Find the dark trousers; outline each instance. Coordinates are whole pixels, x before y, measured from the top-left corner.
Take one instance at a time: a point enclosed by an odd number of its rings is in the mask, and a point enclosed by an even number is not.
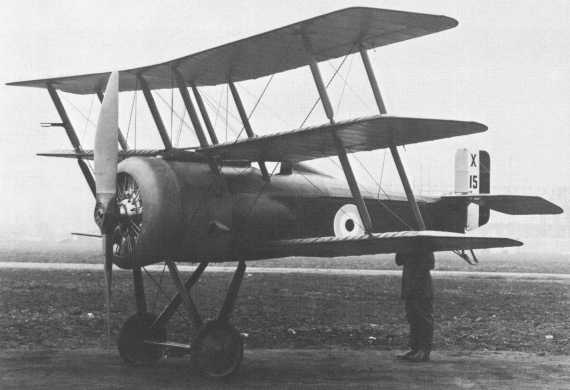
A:
[[[417,297],[413,296],[405,299],[405,305],[406,317],[410,327],[409,343],[410,349],[417,350],[431,351],[433,338],[433,299],[430,297]]]

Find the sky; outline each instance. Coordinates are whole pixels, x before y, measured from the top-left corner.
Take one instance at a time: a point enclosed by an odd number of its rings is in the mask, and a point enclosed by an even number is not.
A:
[[[62,128],[40,128],[39,122],[60,121],[45,90],[4,86],[5,82],[130,68],[165,61],[345,7],[357,5],[446,15],[457,19],[460,25],[452,30],[376,49],[370,53],[389,114],[477,121],[489,126],[487,133],[407,147],[402,154],[417,193],[451,192],[453,187],[453,156],[458,147],[489,150],[492,162],[492,190],[499,192],[523,192],[549,196],[565,207],[570,169],[570,70],[570,1],[356,1],[167,1],[18,1],[4,1],[0,16],[0,48],[3,55],[0,71],[0,112],[3,126],[0,132],[0,199],[1,209],[0,237],[59,240],[67,237],[71,231],[96,232],[92,218],[93,200],[74,161],[35,157],[36,152],[70,148]],[[255,131],[260,134],[298,128],[317,97],[308,68],[276,75],[251,120]],[[338,120],[377,113],[359,57],[347,58],[329,89]],[[136,105],[136,115],[130,115],[134,96],[121,93],[121,129],[129,129],[129,142],[143,148],[157,143],[156,133],[142,98]],[[382,150],[358,155],[353,161],[358,180],[371,186],[381,178],[383,189],[401,190],[394,169]],[[226,108],[227,90],[226,86],[204,89],[220,140],[232,140],[240,130],[233,105]],[[62,95],[75,128],[86,147],[91,145],[99,104],[93,97]],[[195,145],[195,136],[179,121],[184,112],[178,95],[164,89],[156,95],[165,123],[179,145]],[[268,80],[264,78],[238,84],[247,109],[251,108]],[[320,65],[326,80],[340,64],[340,59]],[[319,105],[305,125],[327,122]],[[327,170],[338,172],[338,167],[328,160],[316,164]],[[166,107],[172,101],[175,110]]]

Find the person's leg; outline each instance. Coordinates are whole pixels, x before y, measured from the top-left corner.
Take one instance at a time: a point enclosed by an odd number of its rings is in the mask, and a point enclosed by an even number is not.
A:
[[[416,326],[418,331],[417,336],[417,352],[409,356],[405,359],[413,362],[424,362],[429,360],[433,338],[433,300],[430,298],[421,298],[416,301],[415,314]]]
[[[419,333],[420,329],[418,329],[417,304],[417,300],[414,298],[408,298],[405,305],[406,307],[406,316],[409,326],[409,345],[412,350],[417,351],[419,346]]]
[[[398,359],[406,359],[417,352],[417,345],[418,341],[417,336],[417,328],[416,324],[414,308],[413,309],[414,304],[412,299],[408,298],[404,300],[405,312],[406,319],[408,323],[409,327],[408,343],[410,350],[403,354],[397,356]]]

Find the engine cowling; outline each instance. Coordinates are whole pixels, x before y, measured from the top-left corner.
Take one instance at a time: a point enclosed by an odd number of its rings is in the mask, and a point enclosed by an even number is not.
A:
[[[117,186],[117,203],[119,215],[119,222],[113,234],[114,249],[113,263],[120,267],[129,269],[134,267],[143,266],[177,255],[178,247],[183,230],[183,209],[180,184],[178,177],[168,162],[161,159],[129,158],[120,163],[118,167]]]

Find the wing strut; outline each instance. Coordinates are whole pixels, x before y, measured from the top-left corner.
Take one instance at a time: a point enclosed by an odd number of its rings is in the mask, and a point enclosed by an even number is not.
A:
[[[186,83],[180,73],[177,69],[172,69],[175,75],[176,83],[187,111],[192,123],[201,147],[205,147],[209,146],[207,140],[193,104],[188,91]],[[208,163],[213,173],[219,176],[220,172],[219,168],[213,158],[208,158]]]
[[[206,138],[194,107],[187,89],[186,83],[180,73],[177,69],[173,69],[177,86],[187,111],[191,120],[193,126],[201,147],[208,147],[208,142]]]
[[[196,101],[209,134],[213,145],[217,145],[219,143],[214,129],[213,128],[211,121],[204,103],[199,91],[194,83],[192,83],[191,87],[193,91]]]
[[[347,156],[345,148],[340,139],[335,133],[333,136],[338,156],[350,190],[357,207],[362,221],[364,225],[364,229],[367,234],[372,234],[372,221],[367,207],[362,196]],[[331,124],[335,124],[333,109],[317,63],[312,56],[309,64],[325,113]],[[307,50],[309,55],[311,51]]]
[[[403,186],[409,203],[417,223],[418,230],[425,230],[426,228],[423,218],[411,187],[404,167],[399,154],[396,144],[391,144],[390,150]],[[385,115],[387,112],[379,89],[378,84],[365,47],[361,46],[360,51],[361,57],[371,86],[375,100],[377,104],[380,115]]]
[[[252,129],[247,115],[244,108],[242,101],[238,92],[233,82],[230,79],[228,83],[229,84],[230,90],[237,108],[239,115],[241,119],[248,138],[254,138],[255,136]],[[258,161],[259,166],[263,176],[264,180],[269,180],[269,175],[264,161]]]
[[[51,84],[47,84],[47,89],[50,96],[61,119],[63,126],[70,141],[76,153],[82,153],[83,149],[81,145],[78,137],[56,90]],[[81,158],[77,159],[78,164],[93,195],[95,195],[95,183],[93,175],[86,162]]]
[[[166,150],[168,151],[172,149],[172,144],[165,127],[157,107],[153,96],[150,90],[146,81],[141,74],[137,74],[137,78],[139,82],[148,106],[157,127],[158,131]]]

